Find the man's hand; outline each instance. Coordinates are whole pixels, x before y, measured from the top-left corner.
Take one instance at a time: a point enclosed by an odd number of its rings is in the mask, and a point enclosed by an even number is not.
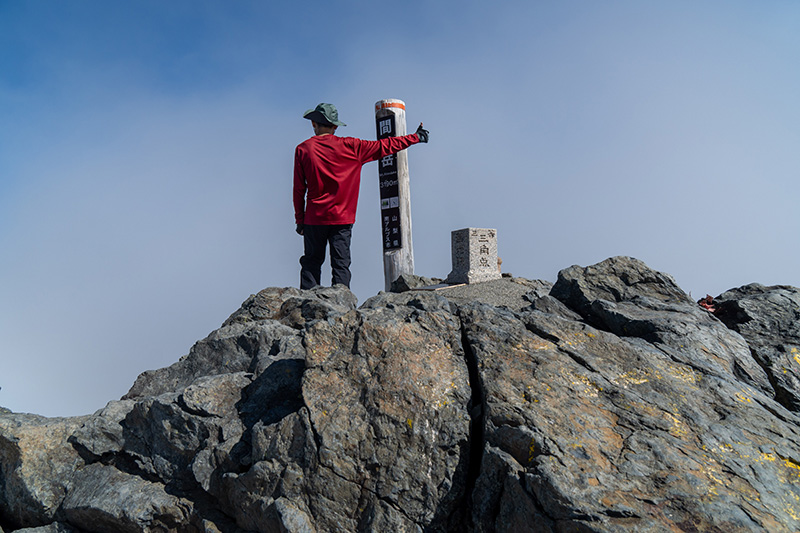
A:
[[[302,236],[304,233],[304,224],[296,224],[296,232],[297,234]]]
[[[429,131],[424,129],[423,128],[423,123],[421,122],[418,128],[415,133],[417,134],[421,143],[428,143],[429,137]]]

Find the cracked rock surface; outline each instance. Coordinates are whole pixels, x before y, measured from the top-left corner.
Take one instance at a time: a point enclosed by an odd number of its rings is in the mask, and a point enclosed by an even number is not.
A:
[[[142,373],[126,396],[90,416],[55,419],[0,410],[0,532],[53,533],[110,532],[413,532],[800,531],[800,354],[800,290],[792,287],[745,286],[719,296],[717,317],[699,307],[667,276],[632,258],[615,257],[593,266],[564,269],[555,284],[512,278],[430,292],[402,286],[403,293],[381,293],[357,307],[354,295],[342,287],[309,290],[270,288],[252,296],[221,326],[170,367]]]

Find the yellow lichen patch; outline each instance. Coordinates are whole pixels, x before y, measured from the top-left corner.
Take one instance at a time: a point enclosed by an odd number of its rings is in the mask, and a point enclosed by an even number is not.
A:
[[[800,463],[790,458],[783,457],[780,454],[760,451],[752,442],[737,442],[731,443],[719,443],[701,447],[706,451],[716,456],[718,460],[724,463],[732,458],[747,463],[764,465],[771,469],[780,482],[789,485],[796,485],[800,479]],[[739,494],[748,494],[748,498],[753,501],[761,501],[758,492],[748,484],[737,489]],[[712,461],[711,457],[707,457],[708,461]]]
[[[436,393],[436,404],[438,410],[452,403],[450,393],[458,388],[455,383],[456,382],[451,381],[450,383],[438,389],[434,386],[433,389],[434,393]]]
[[[529,403],[538,403],[538,399],[534,397],[530,391],[531,390],[526,390],[522,392],[522,396],[523,400]],[[530,389],[530,386],[526,388]]]
[[[707,490],[709,495],[718,496],[720,487],[726,488],[726,484],[724,478],[721,467],[718,463],[714,462],[712,463],[708,463],[699,467],[699,472],[709,483]]]
[[[692,385],[698,384],[702,379],[702,375],[687,367],[675,365],[667,368],[666,372],[671,376],[679,380]]]
[[[586,376],[574,373],[570,373],[570,381],[572,385],[580,389],[580,390],[584,396],[597,397],[599,392],[603,390],[602,388]]]
[[[589,342],[590,339],[596,338],[596,334],[588,332],[574,332],[570,335],[566,335],[562,338],[561,342],[569,346],[574,346]]]
[[[796,475],[800,475],[800,464],[793,460],[788,458],[785,458],[781,457],[782,460],[784,464],[787,468],[792,469],[795,471]]]
[[[707,494],[700,498],[707,501],[721,497],[726,500],[735,500],[744,506],[753,504],[761,501],[759,491],[745,479],[733,473],[728,466],[733,457],[729,455],[714,454],[716,458],[702,453],[702,457],[696,457],[700,462],[696,467],[688,470],[687,474],[706,485],[701,489]],[[712,448],[720,453],[739,455],[736,447],[726,444],[713,444]]]
[[[617,376],[613,381],[624,388],[629,384],[638,385],[649,382],[652,377],[649,371],[641,369],[634,369]]]
[[[410,418],[405,421],[410,429],[413,429],[413,422]]]
[[[530,443],[529,444],[529,450],[528,463],[532,462],[536,454],[536,443],[535,439],[531,439]]]
[[[734,452],[733,445],[728,443],[718,443],[710,448],[708,451],[712,453],[723,454],[728,454]],[[705,445],[704,448],[705,450]]]
[[[797,521],[800,521],[800,498],[795,494],[783,494],[781,496],[783,511]]]
[[[798,478],[800,478],[800,464],[792,459],[784,457],[778,454],[770,453],[762,453],[756,459],[765,462],[771,462],[777,464],[782,464],[787,470],[780,476],[783,482],[787,482],[796,483]]]
[[[570,335],[565,335],[562,339],[562,343],[572,346],[583,344],[588,342],[593,339],[596,339],[597,335],[595,333],[580,331],[578,332],[574,332]]]
[[[537,351],[544,350],[553,349],[554,347],[553,343],[537,337],[535,338],[526,338],[524,343],[519,343],[514,346],[515,351],[520,352]]]
[[[667,430],[671,435],[680,438],[685,438],[690,432],[689,428],[686,423],[676,416],[669,412],[665,412],[665,416],[671,421],[671,427]]]
[[[736,393],[734,396],[737,400],[743,402],[748,403],[752,403],[752,399],[748,396],[745,395],[741,393]]]
[[[785,504],[784,507],[784,512],[789,515],[795,520],[800,520],[800,514],[798,511],[798,509],[790,504]]]

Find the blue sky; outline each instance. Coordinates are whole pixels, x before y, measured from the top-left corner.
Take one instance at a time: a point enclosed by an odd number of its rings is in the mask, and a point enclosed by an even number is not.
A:
[[[615,255],[631,255],[668,274],[696,298],[749,283],[800,285],[800,150],[800,4],[792,1],[667,1],[355,2],[142,1],[0,2],[0,406],[52,416],[86,414],[123,395],[141,371],[171,364],[225,320],[250,294],[269,286],[297,286],[302,242],[294,233],[291,196],[292,150],[312,133],[301,113],[320,102],[334,102],[347,125],[338,134],[374,139],[374,102],[388,97],[405,100],[409,126],[423,121],[431,133],[431,143],[409,149],[416,270],[421,275],[444,278],[450,270],[450,231],[470,226],[496,228],[504,270],[521,277],[554,281],[560,268],[591,264]],[[365,165],[354,237],[353,289],[361,302],[383,288],[376,164]]]

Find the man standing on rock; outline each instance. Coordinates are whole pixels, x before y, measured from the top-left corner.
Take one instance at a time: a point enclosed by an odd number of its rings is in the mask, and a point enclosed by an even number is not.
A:
[[[338,118],[338,112],[334,104],[322,103],[304,113],[303,117],[312,121],[314,136],[297,146],[295,152],[293,196],[297,234],[304,236],[304,254],[301,258],[301,289],[309,289],[319,285],[327,245],[330,245],[332,284],[343,284],[349,288],[351,277],[350,267],[351,261],[350,247],[352,226],[355,221],[361,174],[361,168],[364,164],[398,152],[414,144],[428,142],[429,132],[420,125],[414,134],[371,141],[348,137],[336,137],[335,132],[339,126],[345,126]]]

